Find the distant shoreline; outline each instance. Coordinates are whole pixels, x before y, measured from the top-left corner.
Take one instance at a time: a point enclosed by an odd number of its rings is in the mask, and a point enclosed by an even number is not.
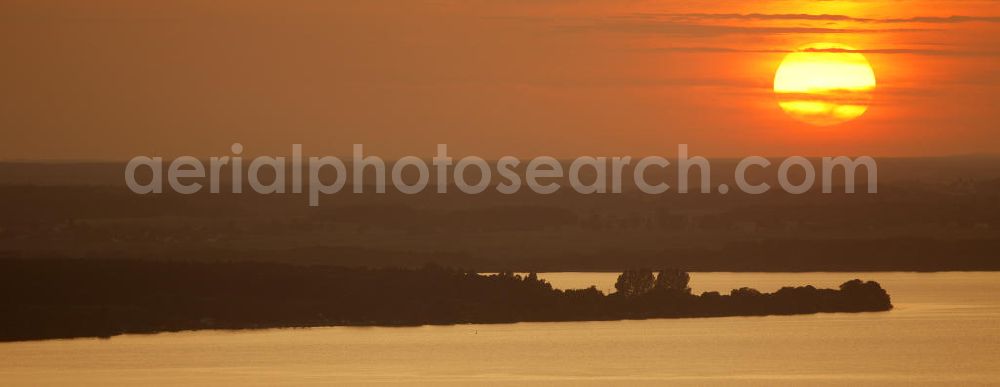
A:
[[[1000,272],[1000,269],[986,269],[982,270],[931,270],[927,271],[907,270],[854,270],[832,271],[816,270],[794,271],[761,271],[757,270],[739,271],[691,271],[692,274],[724,273],[743,274],[806,274],[815,273],[819,274],[823,273],[832,274],[846,274],[863,273],[867,274],[890,273],[905,273],[924,274],[947,273],[993,273]],[[536,274],[561,273],[582,273],[605,274],[617,274],[616,272],[608,271],[585,271],[568,270],[564,271],[540,271]],[[518,273],[527,273],[527,271],[518,271]]]
[[[788,272],[971,271],[1000,270],[1000,164],[966,159],[890,160],[880,166],[878,195],[811,192],[795,195],[768,193],[760,195],[649,195],[626,192],[620,195],[586,195],[564,189],[548,195],[530,193],[466,195],[451,188],[448,193],[403,194],[395,191],[335,194],[321,207],[309,207],[296,195],[244,195],[220,193],[138,195],[123,187],[121,166],[0,164],[0,258],[86,258],[223,261],[263,261],[290,264],[417,268],[426,263],[478,271],[615,271],[627,267],[676,267],[691,271]],[[712,174],[727,175],[723,163],[712,167]]]
[[[668,318],[746,316],[882,311],[893,308],[888,294],[877,283],[854,280],[843,283],[839,289],[818,289],[811,286],[786,287],[770,294],[747,288],[735,289],[727,295],[712,291],[695,296],[687,286],[689,274],[678,270],[663,270],[655,276],[648,270],[628,270],[619,277],[616,293],[605,294],[595,288],[560,290],[533,274],[522,276],[508,272],[489,276],[432,266],[419,269],[370,269],[244,262],[208,263],[123,260],[5,260],[0,260],[0,310],[0,341],[15,341],[83,337],[109,337],[122,334],[168,332],[208,329],[243,329],[332,326],[404,326],[567,321],[605,321]]]

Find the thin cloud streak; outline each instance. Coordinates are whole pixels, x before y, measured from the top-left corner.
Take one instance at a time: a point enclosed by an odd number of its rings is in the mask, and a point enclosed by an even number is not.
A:
[[[838,28],[815,27],[748,26],[678,23],[667,21],[658,21],[640,20],[627,21],[601,22],[590,24],[560,26],[563,30],[578,31],[598,30],[628,33],[642,33],[694,37],[713,37],[729,35],[774,35],[797,34],[838,34],[871,33],[914,32],[928,31],[927,29],[905,28],[878,29]]]
[[[921,49],[853,49],[853,50],[834,48],[823,49],[813,48],[808,48],[797,51],[806,52],[850,53],[875,54],[904,54],[925,55],[948,56],[1000,56],[1000,51],[955,51],[943,50]]]
[[[683,13],[681,14],[641,14],[635,15],[645,19],[656,18],[662,18],[676,20],[799,20],[822,21],[841,21],[867,23],[916,23],[939,24],[950,24],[976,22],[991,23],[1000,23],[1000,16],[976,16],[954,15],[944,17],[930,16],[903,18],[864,18],[834,14],[771,14],[753,13],[747,14],[725,13],[714,14],[710,13]]]
[[[757,49],[745,49],[721,47],[659,47],[661,48],[641,49],[641,51],[656,52],[701,53],[777,53],[810,52],[849,53],[874,54],[901,54],[916,55],[976,57],[981,56],[987,57],[1000,56],[1000,51],[968,51],[946,50],[920,49],[858,49],[852,50],[836,48],[825,49],[809,48],[801,50]]]

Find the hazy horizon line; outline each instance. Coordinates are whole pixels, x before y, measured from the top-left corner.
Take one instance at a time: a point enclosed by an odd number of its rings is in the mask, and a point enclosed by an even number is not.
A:
[[[101,159],[93,158],[59,159],[45,158],[35,159],[15,158],[5,159],[0,157],[0,163],[9,164],[109,164],[128,163],[130,159]],[[907,155],[899,155],[881,156],[868,154],[867,156],[880,159],[895,159],[899,160],[914,159],[949,159],[972,158],[1000,158],[1000,152],[993,153],[978,152],[972,153],[915,156]],[[557,161],[571,161],[578,157],[622,157],[629,156],[636,158],[651,156],[672,157],[677,157],[677,154],[643,154],[639,155],[627,154],[582,154],[578,156],[554,157]],[[694,153],[688,157],[700,156],[709,159],[725,161],[729,160],[737,161],[748,156],[713,156]],[[768,155],[763,157],[769,159],[775,159],[799,156],[809,159],[820,159],[830,155]],[[313,155],[303,155],[304,158],[315,156],[332,156],[347,161],[353,160],[353,155],[311,154]],[[250,158],[262,156],[275,156],[280,157],[289,155],[278,153],[263,153],[259,154],[247,154],[239,155],[245,158]],[[368,156],[377,156],[386,161],[397,161],[404,156],[389,158],[376,155],[364,155]],[[513,156],[525,159],[548,155],[541,154],[529,156]],[[170,159],[191,155],[179,155],[174,157],[162,156],[149,156]],[[206,160],[215,156],[194,157],[200,160]],[[467,155],[449,155],[458,158],[476,155],[469,154]],[[500,157],[483,159],[487,161],[497,161]],[[845,155],[851,157],[866,156],[862,154]],[[433,156],[420,159],[431,160]]]

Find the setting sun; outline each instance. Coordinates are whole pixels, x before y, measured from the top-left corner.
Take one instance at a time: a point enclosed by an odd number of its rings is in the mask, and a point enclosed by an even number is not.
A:
[[[780,107],[793,118],[813,125],[826,126],[837,124],[851,120],[860,116],[866,111],[876,84],[873,70],[866,58],[851,47],[845,45],[832,43],[815,43],[801,47],[794,52],[787,54],[776,72],[774,80],[774,90],[778,97]]]

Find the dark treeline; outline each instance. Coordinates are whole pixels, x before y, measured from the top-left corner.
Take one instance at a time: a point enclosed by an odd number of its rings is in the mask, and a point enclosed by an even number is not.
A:
[[[558,290],[534,274],[523,276],[507,273],[486,276],[432,265],[419,269],[372,269],[243,262],[221,263],[168,262],[164,261],[60,259],[42,260],[0,259],[0,341],[80,337],[107,337],[118,334],[204,329],[229,329],[347,325],[375,325],[390,326],[471,323],[501,323],[527,321],[568,321],[874,311],[891,309],[889,296],[876,282],[847,281],[837,289],[817,289],[813,287],[787,287],[770,294],[743,287],[726,294],[707,292],[700,295],[691,294],[687,272],[666,269],[656,274],[648,270],[628,270],[619,277],[615,293],[607,295],[593,287],[579,290]]]
[[[21,169],[0,163],[0,198],[0,258],[118,258],[273,261],[283,263],[346,266],[419,268],[425,262],[484,271],[611,271],[626,267],[676,267],[699,271],[879,271],[1000,270],[1000,179],[994,175],[936,181],[888,180],[879,184],[879,194],[808,193],[796,196],[775,191],[764,195],[638,194],[579,195],[567,187],[549,196],[525,192],[509,196],[490,191],[480,195],[466,195],[452,188],[447,195],[429,191],[418,195],[341,193],[327,197],[320,207],[308,207],[305,195],[209,194],[137,195],[119,185],[54,185],[10,184],[21,180],[10,174]],[[24,179],[36,169],[23,166]]]

